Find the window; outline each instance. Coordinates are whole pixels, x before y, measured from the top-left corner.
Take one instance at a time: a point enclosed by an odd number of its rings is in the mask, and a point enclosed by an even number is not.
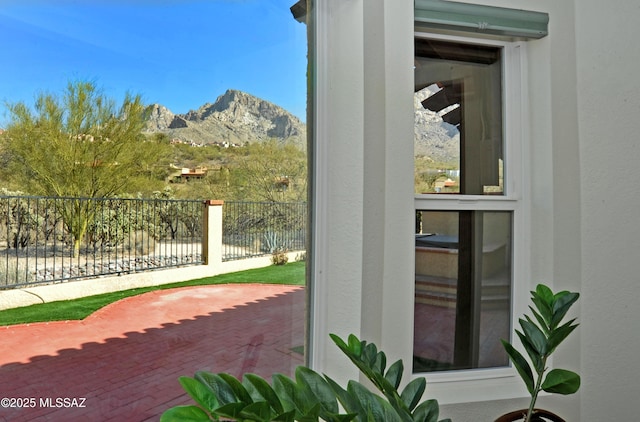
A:
[[[517,239],[521,237],[521,187],[517,186],[516,169],[522,169],[519,156],[521,139],[512,128],[518,126],[516,77],[519,49],[518,43],[480,43],[459,39],[438,39],[417,37],[415,41],[415,142],[414,146],[415,214],[415,276],[413,369],[416,373],[436,371],[504,367],[510,365],[499,339],[510,339],[513,279]]]
[[[117,278],[48,285],[44,297],[64,297],[66,291],[88,294],[186,280],[247,269],[256,265],[255,255],[264,255],[264,266],[274,250],[297,250],[293,237],[304,242],[305,205],[286,201],[306,199],[306,161],[307,47],[306,17],[291,13],[291,6],[312,5],[312,0],[183,1],[135,1],[55,2],[28,1],[2,2],[0,9],[0,50],[5,58],[0,67],[0,138],[11,116],[4,104],[26,103],[30,108],[41,92],[47,95],[42,120],[36,124],[39,141],[55,144],[65,138],[76,152],[91,143],[96,154],[116,142],[93,142],[105,128],[86,121],[111,122],[110,103],[120,104],[126,93],[140,94],[151,117],[144,135],[157,144],[153,150],[163,156],[136,173],[142,192],[127,184],[114,200],[99,197],[100,211],[88,225],[96,227],[79,251],[72,250],[73,238],[52,200],[27,197],[15,204],[30,247],[8,249],[10,229],[5,218],[0,225],[0,288],[6,288],[5,273],[19,283],[74,277],[99,269],[118,269]],[[0,358],[0,390],[16,397],[77,397],[87,408],[43,406],[0,410],[0,420],[157,420],[170,406],[194,403],[178,382],[178,375],[192,376],[197,371],[224,372],[239,376],[251,372],[267,376],[277,372],[291,375],[307,359],[307,314],[305,262],[294,262],[290,254],[286,277],[299,285],[272,285],[261,276],[242,276],[259,284],[219,285],[166,289],[111,304],[99,317],[62,324],[35,323],[29,327],[4,327]],[[75,105],[81,112],[80,134],[61,124],[63,136],[44,138],[40,126],[55,127],[54,120],[68,120],[52,106],[48,93],[64,103],[67,83],[96,82],[95,95]],[[207,207],[216,217],[215,242],[204,244],[191,234],[200,230],[175,198],[197,200],[198,210],[211,200],[224,200],[224,205]],[[52,147],[45,150],[47,165],[60,169],[62,183],[72,184],[73,167],[94,167],[100,160],[71,159],[71,169],[62,158],[55,161]],[[3,162],[0,186],[35,194],[6,169],[9,161],[23,162],[6,153],[3,140],[0,146]],[[196,166],[210,170],[185,184],[167,182],[171,175]],[[183,266],[200,260],[204,248],[226,260],[219,265]],[[23,332],[25,328],[48,335],[31,334],[27,345],[8,331]],[[176,268],[151,274],[140,272],[154,267],[155,260]],[[106,106],[97,111],[85,108],[104,93]],[[135,197],[147,198],[149,207],[127,206]],[[6,214],[8,201],[3,199],[0,213]],[[114,160],[102,167],[120,168]],[[272,194],[268,203],[254,202]],[[175,231],[177,223],[188,229]]]

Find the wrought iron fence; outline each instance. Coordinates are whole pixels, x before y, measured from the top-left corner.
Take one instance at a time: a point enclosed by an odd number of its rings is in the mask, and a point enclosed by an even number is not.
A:
[[[269,254],[279,251],[288,251],[305,250],[306,244],[307,205],[302,202],[288,203],[266,202],[225,202],[223,209],[223,261],[242,259]]]
[[[59,282],[74,279],[123,274],[203,263],[202,249],[205,208],[201,201],[158,199],[130,199],[116,198],[104,199],[16,196],[0,196],[0,289]],[[225,202],[223,208],[222,237],[222,261],[230,261],[271,254],[277,251],[303,251],[306,246],[307,203],[237,202]]]
[[[204,207],[201,201],[159,199],[104,199],[15,196],[0,196],[0,289],[106,275],[120,274],[202,263],[202,250]]]

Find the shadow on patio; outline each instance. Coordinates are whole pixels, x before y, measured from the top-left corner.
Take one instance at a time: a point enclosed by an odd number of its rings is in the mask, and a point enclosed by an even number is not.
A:
[[[214,372],[227,372],[237,376],[250,371],[269,378],[274,371],[289,374],[304,361],[299,347],[303,345],[305,293],[302,287],[254,284],[199,287],[158,291],[122,300],[106,307],[82,321],[44,323],[0,328],[0,397],[34,398],[35,407],[19,408],[0,408],[0,421],[129,421],[157,421],[164,410],[179,404],[190,404],[191,400],[180,387],[178,377],[182,375],[193,376],[194,372],[202,369]],[[81,404],[85,407],[55,407],[57,398],[80,399],[60,404]]]

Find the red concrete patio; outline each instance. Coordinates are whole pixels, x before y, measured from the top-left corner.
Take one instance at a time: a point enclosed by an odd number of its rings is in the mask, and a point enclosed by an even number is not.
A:
[[[125,422],[158,421],[163,411],[175,405],[193,403],[178,384],[178,376],[193,375],[195,371],[227,372],[237,376],[250,371],[268,378],[274,372],[289,374],[304,361],[300,349],[304,341],[304,318],[305,294],[303,288],[294,286],[250,284],[195,287],[157,291],[125,299],[107,306],[82,321],[69,321],[0,327],[0,397],[34,398],[35,407],[19,408],[0,407],[0,422],[81,421],[99,422],[114,421]],[[85,407],[56,407],[57,398],[67,399],[60,404],[77,404]]]

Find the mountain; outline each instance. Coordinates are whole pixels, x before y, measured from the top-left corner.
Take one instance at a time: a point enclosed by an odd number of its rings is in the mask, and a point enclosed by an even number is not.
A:
[[[167,108],[158,104],[150,105],[146,133],[166,133],[170,138],[200,144],[215,143],[242,144],[275,138],[281,141],[293,142],[305,148],[306,144],[306,125],[284,109],[274,104],[238,90],[228,90],[212,104],[208,102],[196,110],[192,110],[185,114],[174,114]],[[436,113],[424,108],[420,102],[436,92],[426,88],[414,94],[415,132],[414,146],[416,155],[426,156],[432,161],[442,163],[459,162],[460,136],[456,127],[447,123]]]
[[[192,110],[185,114],[175,114],[161,104],[150,105],[146,133],[164,133],[174,139],[201,144],[216,143],[242,144],[270,139],[293,142],[302,146],[306,145],[306,126],[296,117],[279,106],[241,91],[233,90],[228,90],[212,104],[208,102],[196,110]]]
[[[422,155],[430,158],[433,162],[444,163],[452,163],[459,162],[460,152],[460,137],[458,129],[454,126],[448,123],[443,121],[439,114],[424,108],[421,102],[436,92],[426,88],[415,93],[414,98],[414,108],[415,112],[414,117],[414,150],[416,155]]]

